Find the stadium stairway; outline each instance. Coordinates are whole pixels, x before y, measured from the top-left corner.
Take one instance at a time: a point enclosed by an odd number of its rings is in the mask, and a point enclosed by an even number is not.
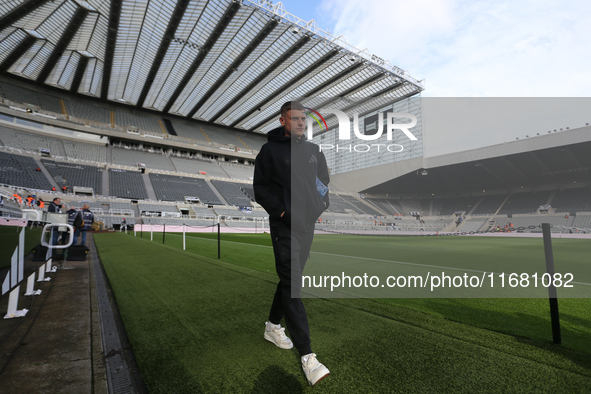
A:
[[[470,216],[478,207],[483,200],[485,198],[483,197],[478,200],[478,201],[472,208],[469,212],[466,212],[465,216]]]
[[[552,202],[554,198],[558,192],[556,191],[555,191],[549,196],[548,200],[545,205],[551,205]]]
[[[454,232],[457,230],[458,226],[456,222],[454,221],[453,220],[450,224],[440,231],[443,232]]]
[[[131,205],[134,213],[134,218],[139,218],[137,219],[136,219],[136,223],[141,223],[140,219],[141,217],[139,210],[139,206],[135,204],[133,204]]]
[[[361,198],[357,196],[354,197],[363,204],[378,212],[380,212],[383,216],[387,216],[387,214],[381,209],[372,204],[364,199]]]
[[[510,194],[506,196],[506,197],[503,201],[498,208],[495,213],[495,215],[499,213],[499,212],[506,203],[512,194],[510,192]]]
[[[392,208],[393,212],[395,212],[399,214],[400,214],[399,210],[394,207],[394,205],[388,200],[386,200],[386,201],[391,208]]]
[[[574,222],[576,218],[576,214],[574,215],[569,215],[569,217],[566,224],[565,223],[565,227],[573,227]]]
[[[102,173],[102,192],[103,196],[107,196],[111,195],[108,193],[110,192],[109,187],[109,172],[107,168],[105,168]]]
[[[232,176],[230,176],[230,175],[224,168],[224,166],[218,165],[223,172],[229,177],[227,178],[232,178]]]
[[[113,149],[111,145],[108,145],[106,148],[106,162],[110,164],[112,163],[112,149]]]
[[[382,213],[384,217],[385,216],[389,216],[389,214],[372,202],[364,199],[359,199],[362,201],[366,204],[367,204],[375,210]]]
[[[149,200],[152,200],[157,201],[158,199],[154,190],[151,182],[148,173],[145,173],[141,175],[144,182]]]
[[[224,205],[230,205],[224,198],[222,195],[212,183],[208,179],[204,179],[205,181],[212,190],[214,193],[218,198]]]
[[[56,188],[56,190],[60,190],[60,187],[55,180],[51,175],[47,169],[42,163],[39,159],[35,159],[35,161],[47,179],[48,179],[52,186]]]
[[[65,148],[62,141],[59,141],[59,143],[57,145],[59,151],[59,155],[62,157],[68,157],[67,153],[66,152]]]

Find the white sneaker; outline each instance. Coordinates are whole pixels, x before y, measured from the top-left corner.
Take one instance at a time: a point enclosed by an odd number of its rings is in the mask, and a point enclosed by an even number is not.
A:
[[[302,364],[302,368],[308,381],[309,385],[314,385],[329,375],[330,375],[330,371],[322,364],[316,359],[316,354],[312,353],[311,354],[301,357]]]
[[[271,324],[267,322],[265,324],[266,326],[264,336],[266,340],[273,343],[277,346],[283,349],[290,349],[294,346],[292,342],[285,334],[285,329],[279,325],[275,328],[271,328]]]

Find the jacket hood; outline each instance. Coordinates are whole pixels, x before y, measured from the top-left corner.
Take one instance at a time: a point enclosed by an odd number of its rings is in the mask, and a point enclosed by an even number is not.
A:
[[[269,142],[281,142],[286,143],[291,142],[292,138],[288,137],[285,136],[285,131],[284,126],[281,126],[277,128],[272,130],[267,133],[267,137]],[[305,133],[299,138],[302,142],[307,140],[306,135]]]

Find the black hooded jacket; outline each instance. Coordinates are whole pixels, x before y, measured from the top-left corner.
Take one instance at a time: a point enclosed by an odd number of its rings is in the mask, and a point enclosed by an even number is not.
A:
[[[329,207],[329,192],[322,198],[317,190],[316,176],[327,186],[330,180],[325,157],[317,145],[307,141],[305,134],[298,139],[286,137],[284,128],[281,127],[268,132],[268,142],[264,144],[256,158],[254,180],[255,200],[266,210],[270,217],[270,226],[282,225],[297,231],[314,232],[314,223],[325,209]],[[281,217],[282,212],[286,213]]]

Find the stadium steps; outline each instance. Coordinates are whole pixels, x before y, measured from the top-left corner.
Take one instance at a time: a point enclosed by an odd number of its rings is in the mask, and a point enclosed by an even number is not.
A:
[[[112,164],[112,151],[113,149],[111,145],[108,145],[106,149],[106,161],[108,164]]]
[[[238,136],[236,136],[238,139],[247,149],[252,149]]]
[[[474,205],[470,211],[465,214],[465,216],[469,216],[475,211],[482,201],[483,201],[484,197],[481,197],[475,205],[474,203]]]
[[[167,135],[167,131],[165,126],[162,120],[163,119],[158,119],[158,122],[162,131],[164,135]]]
[[[40,160],[36,159],[35,160],[35,161],[38,166],[47,179],[48,179],[52,186],[56,188],[56,190],[61,190],[60,186],[59,186],[55,180],[51,175],[47,169]]]
[[[492,226],[489,224],[493,219],[495,216],[496,215],[491,215],[483,224],[480,228],[479,231],[488,231],[492,228],[496,227],[497,223],[495,220],[495,222]]]
[[[511,196],[512,194],[511,192],[510,194],[506,196],[506,197],[495,212],[495,215],[499,213],[499,212],[506,203]]]
[[[357,212],[358,207],[356,207],[347,200],[339,195],[340,194],[332,193],[332,196],[334,196],[341,200],[341,204],[343,201],[348,208],[344,209],[346,210],[348,214],[350,211]],[[364,211],[363,214],[366,214]]]
[[[211,145],[212,143],[212,142],[208,135],[206,133],[203,129],[204,128],[199,127],[200,131],[202,132],[206,139]]]
[[[551,205],[552,202],[554,198],[558,192],[556,191],[554,191],[549,197],[547,203],[546,201],[546,205]]]
[[[386,201],[390,206],[392,209],[392,210],[398,214],[400,214],[399,210],[396,209],[391,203],[388,199]]]
[[[56,143],[58,149],[59,155],[60,156],[66,158],[64,157],[68,157],[64,146],[62,141],[61,140],[57,140]]]
[[[145,173],[141,175],[144,182],[148,197],[149,201],[150,200],[158,201],[157,197],[150,180],[149,175],[148,173]]]
[[[132,209],[134,213],[134,218],[137,218],[136,222],[137,221],[139,224],[141,217],[139,210],[139,206],[136,204],[132,204]]]
[[[223,168],[225,167],[218,164],[218,168],[219,166],[220,168],[224,173],[225,174],[227,174],[225,175],[229,177],[227,178],[234,178]]]
[[[387,216],[387,214],[381,209],[380,209],[364,199],[357,197],[359,196],[354,196],[355,198],[363,204],[366,205],[376,211],[379,212],[385,216]]]
[[[230,205],[225,199],[222,195],[217,189],[211,182],[210,180],[206,179],[204,179],[205,181],[214,193],[218,198],[223,205]]]
[[[169,155],[167,154],[163,154],[163,156],[168,163],[170,163],[171,167],[175,169],[175,171],[177,171],[178,173],[178,171]]]
[[[457,224],[456,222],[452,220],[452,222],[442,230],[440,231],[445,232],[455,232],[457,229]]]
[[[565,223],[565,227],[573,227],[574,222],[576,218],[576,214],[574,215],[569,215],[569,217],[566,224]]]
[[[60,98],[59,100],[62,113],[64,115],[68,116],[68,120],[69,118],[69,117],[64,100]]]
[[[102,173],[102,181],[101,179],[102,187],[102,195],[105,196],[110,196],[109,191],[110,193],[109,186],[109,172],[107,168],[106,169],[106,165]]]
[[[389,214],[387,213],[382,209],[377,206],[377,205],[370,201],[363,199],[360,200],[369,205],[374,209],[379,212],[381,212],[384,216],[388,216]]]

